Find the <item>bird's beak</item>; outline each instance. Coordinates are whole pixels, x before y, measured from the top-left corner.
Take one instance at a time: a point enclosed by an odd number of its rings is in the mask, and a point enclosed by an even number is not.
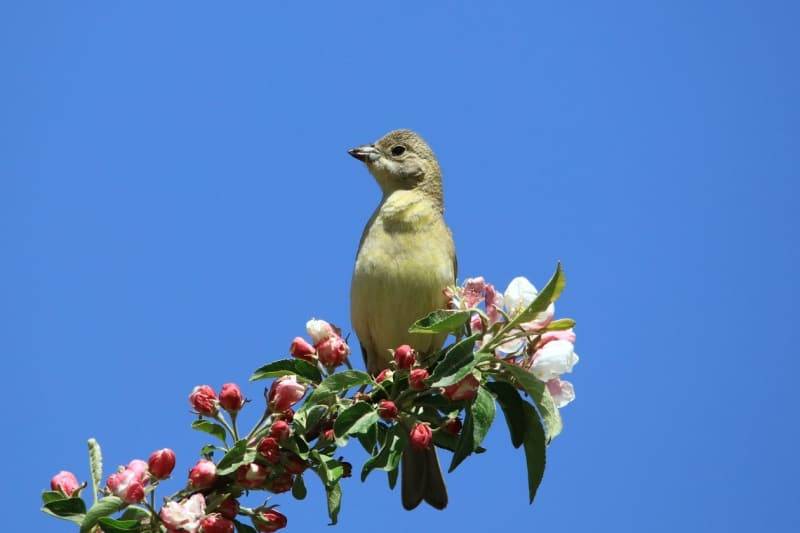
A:
[[[348,153],[353,157],[363,162],[368,163],[377,160],[380,156],[380,151],[372,145],[365,145],[357,147],[348,150]]]

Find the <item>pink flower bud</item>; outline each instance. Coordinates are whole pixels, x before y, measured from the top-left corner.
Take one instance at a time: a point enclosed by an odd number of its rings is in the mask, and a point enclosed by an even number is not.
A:
[[[75,475],[68,471],[61,471],[52,477],[50,484],[51,490],[60,492],[68,497],[72,497],[80,487],[80,485]]]
[[[129,468],[125,468],[109,476],[107,483],[107,487],[112,494],[120,498],[125,502],[131,504],[141,502],[144,498],[144,486],[139,473]]]
[[[283,455],[282,459],[282,463],[286,471],[292,474],[301,474],[307,469],[308,465],[305,461],[295,454],[290,452],[288,452]]]
[[[315,350],[313,346],[301,337],[295,337],[290,346],[290,353],[293,357],[305,360],[311,362],[313,361],[313,355],[315,354]]]
[[[195,387],[189,397],[189,402],[197,413],[208,416],[213,416],[218,412],[217,401],[217,397],[214,389],[207,385],[200,385]]]
[[[322,437],[324,440],[333,441],[335,440],[335,433],[333,429],[328,429],[324,431],[323,432]]]
[[[236,413],[245,405],[245,399],[238,385],[231,383],[225,383],[222,387],[219,397],[219,403],[228,413]]]
[[[281,377],[274,381],[269,391],[268,398],[270,409],[274,412],[283,411],[291,407],[299,401],[305,393],[306,387],[298,382],[295,375]]]
[[[344,363],[350,353],[350,349],[346,342],[340,337],[336,335],[332,335],[316,345],[316,348],[319,360],[323,365],[329,368],[334,368]]]
[[[205,514],[206,505],[204,496],[200,493],[196,493],[189,498],[180,502],[170,501],[164,504],[159,514],[160,519],[167,528],[170,533],[189,531],[196,532]]]
[[[239,485],[245,488],[250,489],[260,488],[266,480],[270,472],[269,468],[263,465],[256,463],[249,463],[238,468],[236,478]]]
[[[331,324],[323,320],[312,319],[307,322],[306,327],[307,333],[311,338],[314,345],[316,345],[333,335],[337,335],[335,330]]]
[[[470,318],[470,329],[472,333],[482,332],[483,328],[483,324],[480,315],[474,313]]]
[[[378,413],[380,417],[386,420],[393,420],[397,417],[398,413],[398,409],[395,403],[390,400],[384,399],[379,402],[378,409]]]
[[[135,459],[130,461],[126,468],[135,471],[140,481],[146,481],[149,467],[148,463],[140,459]]]
[[[231,520],[235,519],[239,512],[239,502],[235,499],[231,498],[227,498],[219,505],[217,509],[222,516]]]
[[[427,449],[430,447],[432,439],[432,432],[429,426],[425,423],[417,423],[412,429],[409,435],[410,443],[413,449],[420,451]]]
[[[189,475],[190,486],[193,488],[205,488],[210,486],[216,481],[216,465],[211,461],[205,459],[201,459],[191,468]]]
[[[389,369],[388,368],[383,370],[376,376],[375,380],[378,384],[388,379],[392,379],[393,375],[393,372]]]
[[[477,396],[477,391],[480,383],[476,377],[472,374],[469,374],[460,381],[443,389],[443,395],[447,398],[453,401],[471,400]]]
[[[503,304],[502,297],[496,290],[492,284],[487,284],[485,288],[485,305],[486,311],[490,324],[496,323],[501,317],[499,309]]]
[[[273,508],[260,508],[255,510],[255,515],[253,518],[253,522],[257,530],[261,533],[271,533],[287,526],[287,518],[280,512]]]
[[[277,464],[280,460],[280,453],[278,441],[272,437],[264,437],[259,443],[257,449],[258,453],[262,455],[267,461],[273,464]]]
[[[409,377],[409,385],[412,390],[421,391],[427,388],[425,381],[429,376],[428,370],[420,368],[416,368],[411,370]]]
[[[458,418],[451,418],[446,421],[443,425],[444,430],[453,435],[457,435],[461,432],[462,428],[462,421]]]
[[[230,520],[217,513],[206,515],[200,522],[200,533],[233,533],[234,529],[234,523]]]
[[[415,361],[415,351],[408,345],[402,345],[395,349],[394,355],[394,359],[399,369],[410,369],[413,365]]]
[[[292,408],[287,408],[277,415],[276,416],[276,420],[283,420],[290,424],[294,420],[294,412]]]
[[[175,466],[176,458],[174,451],[168,448],[155,451],[151,454],[148,460],[148,468],[151,475],[157,479],[165,479],[169,477]]]
[[[283,420],[276,420],[272,425],[270,429],[270,436],[275,439],[279,442],[283,441],[291,436],[291,428],[287,422]]]
[[[290,491],[294,483],[294,476],[288,472],[283,473],[279,474],[265,484],[265,488],[270,491],[277,494]]]

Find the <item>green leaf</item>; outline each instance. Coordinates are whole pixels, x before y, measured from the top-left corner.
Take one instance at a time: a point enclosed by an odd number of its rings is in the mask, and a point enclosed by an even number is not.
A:
[[[359,434],[365,432],[379,421],[379,416],[375,407],[371,404],[359,401],[346,409],[339,414],[334,424],[334,432],[337,438],[340,438],[352,434]]]
[[[43,491],[42,496],[42,504],[46,504],[53,501],[60,500],[68,499],[64,494],[58,491]]]
[[[150,518],[150,513],[146,509],[136,506],[132,505],[127,507],[121,516],[119,520],[135,520],[140,521],[146,518]]]
[[[510,433],[512,445],[517,449],[523,444],[526,427],[525,418],[522,405],[524,402],[516,388],[507,382],[499,381],[486,383],[486,387],[494,394],[503,411]]]
[[[83,521],[86,510],[85,502],[81,498],[77,497],[66,498],[62,494],[60,499],[55,499],[45,502],[41,510],[45,513],[55,517],[71,521],[79,524]],[[45,492],[42,496],[43,502],[45,498],[54,498],[53,493],[49,492]]]
[[[136,520],[118,520],[106,517],[102,517],[97,521],[104,533],[123,533],[140,532],[140,523]]]
[[[259,533],[256,529],[248,525],[234,519],[234,525],[235,523],[237,533]]]
[[[546,328],[546,331],[550,331],[565,330],[573,328],[576,324],[575,320],[567,318],[564,318],[552,321]]]
[[[466,310],[437,310],[418,320],[409,328],[409,333],[431,334],[444,333],[453,333],[458,331],[469,319],[470,315],[470,311]]]
[[[296,375],[300,378],[317,383],[322,380],[322,376],[318,368],[314,365],[304,360],[291,358],[293,359],[285,359],[266,364],[255,371],[250,378],[250,381],[254,381],[283,376],[288,375]]]
[[[388,482],[390,490],[393,490],[395,487],[398,479],[399,473],[399,468],[394,469],[387,472]]]
[[[553,275],[544,288],[538,293],[533,302],[524,310],[510,321],[503,329],[508,332],[517,325],[534,319],[540,313],[546,310],[549,305],[558,299],[566,284],[566,279],[559,261]]]
[[[370,375],[364,372],[356,370],[347,370],[342,372],[338,372],[329,376],[316,388],[314,392],[308,399],[306,403],[314,404],[319,403],[339,393],[356,386],[372,383],[372,379]]]
[[[192,424],[191,428],[214,436],[225,443],[227,434],[226,430],[221,425],[205,420],[195,420]]]
[[[373,454],[379,438],[379,433],[381,426],[380,424],[374,424],[364,432],[357,435],[359,441],[369,455]]]
[[[248,442],[246,438],[237,442],[225,455],[220,461],[217,466],[217,475],[227,475],[236,471],[241,465],[250,463],[254,461],[256,457],[256,448],[248,448]]]
[[[378,454],[371,457],[365,462],[362,468],[361,479],[363,482],[372,470],[376,469],[380,469],[388,472],[396,469],[400,461],[406,442],[405,436],[401,434],[403,430],[402,425],[398,424],[386,433],[381,449]]]
[[[333,486],[335,484],[339,481],[344,473],[344,467],[340,462],[327,455],[319,453],[316,449],[311,451],[311,456],[317,464],[314,469],[327,487]]]
[[[302,436],[303,435],[295,435],[283,443],[283,445],[286,449],[291,451],[303,459],[307,459],[309,454],[308,444]]]
[[[292,494],[296,499],[301,500],[305,499],[307,492],[303,477],[302,475],[296,475],[292,488]]]
[[[468,406],[465,422],[449,468],[449,472],[453,471],[463,460],[479,448],[491,425],[495,416],[495,409],[494,398],[482,385],[478,390],[478,394],[473,403]]]
[[[526,460],[530,503],[534,500],[537,490],[542,480],[546,462],[546,442],[544,430],[538,415],[532,406],[526,402],[522,402],[522,408],[525,420],[525,425],[526,429],[524,439],[524,448]]]
[[[460,341],[452,346],[447,352],[444,357],[435,368],[431,376],[428,380],[431,387],[442,387],[454,384],[461,380],[472,370],[479,359],[485,357],[487,354],[476,355],[473,350],[475,341],[481,336],[481,333],[477,333]]]
[[[98,523],[99,519],[117,512],[124,504],[122,500],[115,496],[109,496],[101,499],[90,508],[81,524],[80,533],[87,533]]]
[[[329,525],[335,525],[338,521],[338,515],[340,510],[342,494],[340,484],[338,483],[331,487],[326,487],[326,491],[328,512],[331,521]]]
[[[506,371],[513,376],[530,396],[537,408],[545,424],[546,436],[548,443],[560,433],[563,426],[559,412],[545,384],[528,371],[513,364],[502,360],[498,360],[502,366],[502,369]]]
[[[328,405],[315,405],[307,402],[295,415],[292,423],[295,433],[304,434],[315,426],[328,410]]]

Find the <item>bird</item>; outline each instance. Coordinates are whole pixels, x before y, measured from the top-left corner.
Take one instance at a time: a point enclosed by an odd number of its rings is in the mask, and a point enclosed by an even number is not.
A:
[[[441,348],[448,334],[410,334],[408,330],[415,321],[436,310],[447,307],[446,288],[455,284],[457,269],[456,253],[451,231],[444,220],[444,201],[440,166],[434,153],[421,136],[411,130],[399,129],[388,133],[374,143],[353,148],[348,151],[351,156],[363,162],[381,189],[381,201],[366,225],[359,243],[351,284],[351,323],[361,345],[361,351],[368,370],[373,376],[388,367],[392,357],[391,350],[407,343],[424,356]],[[435,448],[417,452],[407,447],[403,452],[401,492],[403,508],[413,510],[424,500],[435,509],[444,509],[449,500]]]

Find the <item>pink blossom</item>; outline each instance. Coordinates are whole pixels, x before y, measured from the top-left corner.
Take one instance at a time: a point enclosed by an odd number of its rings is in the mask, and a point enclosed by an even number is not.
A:
[[[315,346],[319,360],[323,365],[329,368],[334,368],[344,363],[350,353],[350,349],[346,342],[339,335],[332,335],[319,343]]]
[[[323,320],[313,319],[313,318],[307,322],[306,326],[307,334],[311,337],[313,345],[316,345],[325,340],[329,337],[337,334],[333,326],[329,323]]]
[[[194,488],[205,488],[211,486],[216,479],[216,465],[211,461],[205,459],[201,459],[190,469],[189,478],[190,485]]]
[[[148,460],[148,468],[151,475],[157,479],[165,479],[169,477],[174,468],[176,461],[176,457],[174,451],[168,448],[155,451],[151,454]]]
[[[80,487],[80,485],[75,475],[68,471],[61,471],[51,478],[50,486],[53,491],[58,491],[71,498]]]
[[[139,473],[129,468],[125,468],[109,476],[107,483],[107,487],[112,494],[120,498],[127,503],[137,503],[143,500],[145,495],[143,482]]]
[[[200,493],[196,493],[186,500],[180,502],[170,501],[163,506],[159,514],[160,519],[169,530],[174,531],[180,531],[188,533],[198,533],[201,521],[205,515],[206,504],[204,496]]]
[[[475,278],[467,278],[463,284],[463,291],[465,303],[467,308],[473,308],[484,299],[484,294],[486,283],[483,277],[477,277]]]
[[[284,411],[297,403],[305,394],[306,388],[303,384],[299,383],[295,375],[280,377],[274,381],[268,393],[268,398],[270,409],[274,412],[279,412]]]
[[[218,412],[216,391],[208,385],[200,385],[195,387],[189,397],[189,402],[197,413],[208,416],[213,416]]]
[[[460,381],[443,389],[443,395],[447,398],[453,401],[471,400],[477,396],[477,391],[480,384],[479,380],[472,374],[469,374]]]
[[[574,386],[570,382],[556,378],[547,381],[547,387],[555,403],[557,408],[561,408],[572,402],[575,398]]]
[[[409,435],[410,446],[417,451],[421,451],[429,448],[432,441],[432,432],[429,426],[424,423],[417,423],[412,429]]]

